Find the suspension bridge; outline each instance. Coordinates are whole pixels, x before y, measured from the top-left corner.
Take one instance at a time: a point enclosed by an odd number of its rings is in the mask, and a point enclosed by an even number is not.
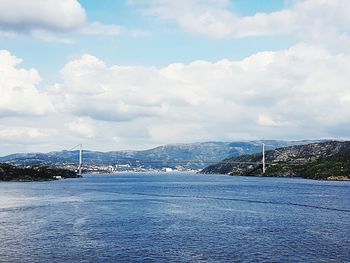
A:
[[[159,160],[136,160],[138,159],[132,161],[135,163],[144,164],[170,164],[168,163],[175,164],[190,164],[188,163],[195,164],[204,164],[209,165],[216,164],[220,162],[226,162],[222,160],[209,161],[201,160],[171,160],[167,159]],[[265,159],[266,159],[265,150],[266,147],[264,143],[262,143],[262,157],[261,162],[257,162],[235,161],[226,161],[232,164],[261,165],[262,165],[262,174],[266,174],[266,165],[268,164]],[[83,144],[77,144],[77,145],[68,150],[68,151],[72,151],[78,149],[79,151],[79,156],[77,169],[78,173],[81,177],[83,169]],[[106,164],[106,162],[94,162],[95,165],[104,164]]]

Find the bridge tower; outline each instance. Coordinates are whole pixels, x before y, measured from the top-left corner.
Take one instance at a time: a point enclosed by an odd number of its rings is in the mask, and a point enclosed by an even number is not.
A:
[[[79,147],[79,159],[78,174],[80,176],[82,176],[82,144],[80,144]]]
[[[265,145],[266,144],[262,143],[262,174],[265,174],[266,170],[265,157]]]

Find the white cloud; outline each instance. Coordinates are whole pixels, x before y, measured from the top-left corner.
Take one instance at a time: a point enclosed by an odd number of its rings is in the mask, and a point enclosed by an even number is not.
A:
[[[287,122],[283,122],[278,120],[273,119],[271,116],[264,114],[260,114],[258,117],[258,124],[262,126],[280,127],[283,126],[291,126],[291,124]]]
[[[58,1],[54,0],[32,0],[26,1],[0,0],[0,26],[3,28],[12,29],[20,31],[25,31],[33,29],[41,29],[51,31],[67,31],[79,28],[86,23],[86,12],[77,0],[62,0]]]
[[[239,61],[222,60],[215,62],[197,61],[187,64],[176,63],[160,68],[132,66],[109,65],[94,56],[87,54],[68,62],[61,71],[62,80],[44,92],[39,90],[40,77],[35,69],[24,69],[19,67],[21,60],[4,51],[0,51],[0,111],[2,118],[0,133],[1,144],[7,152],[13,150],[10,145],[18,141],[17,149],[21,149],[21,142],[25,150],[32,143],[36,149],[63,149],[64,145],[68,148],[82,141],[87,148],[105,150],[145,148],[166,143],[202,141],[211,140],[230,140],[267,138],[286,139],[345,137],[349,134],[350,114],[349,100],[350,96],[350,56],[346,54],[333,54],[321,47],[301,44],[282,51],[268,52],[260,52]]]
[[[2,141],[11,142],[17,142],[25,140],[33,142],[35,140],[41,139],[46,136],[45,135],[42,131],[37,128],[27,127],[1,127],[0,130],[0,138]]]
[[[0,0],[0,37],[11,38],[26,35],[28,35],[44,42],[56,42],[66,44],[71,44],[75,42],[65,35],[73,33],[85,35],[92,35],[115,36],[119,35],[124,32],[129,33],[129,31],[118,25],[110,24],[104,24],[98,21],[92,22],[88,21],[86,11],[78,0],[28,0],[24,1]],[[132,29],[130,33],[133,34]]]
[[[181,137],[181,141],[194,142],[200,137],[208,136],[207,131],[203,130],[200,124],[183,123],[179,122],[174,123],[168,122],[170,123],[157,124],[150,126],[148,130],[151,140],[162,143],[167,142],[178,142]]]
[[[241,16],[229,10],[232,4],[229,0],[212,1],[214,0],[181,0],[177,1],[167,0],[147,0],[142,3],[148,3],[145,13],[149,15],[155,16],[163,20],[170,20],[174,21],[181,27],[190,32],[216,38],[229,37],[227,36],[242,37],[272,35],[289,35],[296,36],[305,41],[318,42],[323,42],[334,45],[336,40],[343,47],[350,43],[350,39],[348,34],[350,29],[350,21],[347,10],[350,10],[350,1],[346,0],[307,0],[293,1],[290,6],[282,10],[269,13],[257,13],[251,16]]]
[[[185,142],[209,140],[227,140],[236,139],[243,134],[243,138],[314,138],[344,136],[348,133],[350,110],[347,103],[350,96],[350,81],[348,73],[350,69],[350,56],[345,54],[334,55],[320,47],[301,44],[282,51],[258,53],[239,61],[222,60],[217,62],[197,61],[187,64],[176,63],[160,68],[109,66],[98,58],[88,54],[69,62],[62,70],[62,83],[58,83],[52,90],[52,96],[58,111],[89,119],[96,129],[95,134],[102,134],[105,139],[114,144],[113,138],[118,138],[119,145],[139,145],[158,144],[170,142]],[[99,129],[104,125],[108,126],[108,133]]]
[[[41,123],[39,119],[35,118],[29,120],[29,121],[23,118],[16,118],[12,117],[12,118],[1,119],[0,132],[0,154],[3,155],[8,154],[12,154],[18,152],[46,151],[49,149],[54,150],[59,149],[63,149],[61,145],[65,142],[58,138],[62,138],[62,132],[59,133],[53,128]]]
[[[0,54],[0,117],[12,115],[42,115],[53,111],[53,107],[48,96],[44,93],[39,91],[37,87],[41,79],[36,69],[28,69],[18,68],[21,60],[11,55],[8,51],[2,50]]]
[[[166,110],[166,103],[154,92],[147,94],[145,89],[150,85],[154,85],[155,81],[162,81],[156,70],[145,68],[123,67],[117,66],[109,67],[102,61],[93,56],[87,54],[78,59],[69,62],[62,70],[62,75],[64,83],[55,85],[55,95],[59,102],[65,101],[60,106],[65,110],[72,111],[79,115],[88,116],[94,119],[117,121],[126,121],[140,117],[155,116],[161,114]],[[168,100],[176,99],[175,89]],[[158,85],[152,88],[156,90],[163,88]],[[143,84],[138,82],[143,80]],[[138,79],[133,78],[137,75]]]
[[[95,133],[94,128],[92,121],[88,118],[77,118],[77,119],[73,121],[66,124],[66,126],[71,134],[76,135],[74,136],[82,137],[88,139],[94,138],[95,137]]]

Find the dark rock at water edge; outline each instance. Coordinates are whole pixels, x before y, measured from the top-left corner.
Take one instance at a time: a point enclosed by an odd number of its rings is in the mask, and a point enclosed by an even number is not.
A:
[[[64,169],[48,167],[19,167],[7,164],[0,164],[0,181],[47,181],[60,179],[73,178],[78,178],[80,177],[76,172]]]

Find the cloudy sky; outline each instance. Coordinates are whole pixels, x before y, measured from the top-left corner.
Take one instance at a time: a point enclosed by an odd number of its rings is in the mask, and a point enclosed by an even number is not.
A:
[[[87,149],[104,150],[144,149],[162,144],[215,140],[286,139],[350,138],[350,15],[350,0],[128,0],[59,0],[0,0],[0,155],[18,152],[63,150],[82,142]]]

